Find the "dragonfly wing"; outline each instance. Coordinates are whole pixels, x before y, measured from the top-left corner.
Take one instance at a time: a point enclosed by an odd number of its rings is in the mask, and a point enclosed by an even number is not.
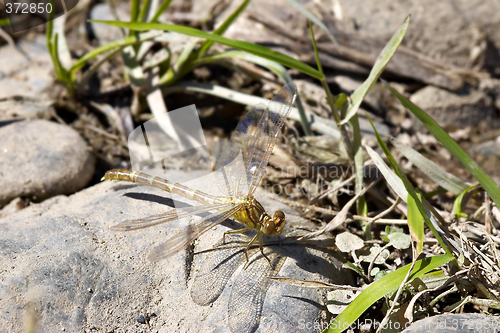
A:
[[[137,219],[126,220],[118,224],[111,226],[110,230],[119,231],[127,231],[140,229],[173,221],[183,218],[204,213],[210,211],[215,210],[219,210],[229,205],[227,203],[223,203],[221,204],[208,205],[198,206],[192,206],[180,208],[172,209],[165,213],[159,214],[154,215],[143,218]]]
[[[217,248],[210,252],[203,255],[201,267],[200,267],[196,276],[195,276],[191,290],[191,298],[196,304],[204,306],[214,303],[223,291],[227,283],[235,271],[245,260],[244,251],[250,239],[245,238],[245,242],[239,242],[241,246],[237,247],[223,248]],[[254,252],[259,249],[249,249],[249,255]]]
[[[249,187],[246,193],[241,193],[241,195],[246,196],[253,193],[260,184],[266,167],[280,131],[293,106],[296,96],[296,88],[290,83],[285,85],[269,103],[268,107],[256,106],[251,109],[239,123],[231,139],[231,143],[237,145],[241,150],[246,172],[241,175],[240,183],[244,182]],[[222,159],[217,165],[223,165],[230,161]]]
[[[211,144],[211,150],[216,162],[215,165],[215,174],[218,185],[224,196],[236,198],[246,197],[249,191],[248,180],[246,176],[246,169],[244,160],[240,146],[234,142],[216,142]]]
[[[274,269],[271,268],[265,258],[259,253],[256,259],[252,258],[247,268],[242,270],[238,275],[233,285],[229,301],[230,306],[228,310],[228,322],[231,332],[254,332],[257,328],[259,324],[265,295],[272,281],[265,277],[275,277],[280,270],[287,257],[278,255],[276,252],[266,253]]]
[[[202,234],[230,217],[239,210],[241,209],[241,205],[235,205],[229,204],[227,209],[213,213],[199,221],[186,227],[186,229],[178,233],[165,242],[154,248],[147,258],[152,261],[156,261],[167,258],[184,249]]]

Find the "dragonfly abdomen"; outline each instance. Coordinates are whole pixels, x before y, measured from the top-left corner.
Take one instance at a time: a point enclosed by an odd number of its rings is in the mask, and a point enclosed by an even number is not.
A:
[[[179,183],[175,183],[156,176],[150,175],[140,171],[134,171],[123,169],[112,169],[114,170],[107,171],[105,175],[101,180],[128,181],[161,189],[168,192],[177,194],[191,200],[210,205],[218,203],[224,203],[219,198],[197,190],[191,189]]]

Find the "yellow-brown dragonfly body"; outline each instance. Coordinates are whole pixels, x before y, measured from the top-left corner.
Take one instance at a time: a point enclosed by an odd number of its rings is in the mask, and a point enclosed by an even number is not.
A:
[[[174,236],[162,244],[153,249],[148,258],[155,261],[168,257],[185,248],[202,234],[232,216],[232,217],[246,226],[242,229],[226,232],[224,236],[229,233],[241,233],[254,229],[258,231],[249,243],[245,252],[248,261],[248,249],[258,239],[260,249],[264,257],[270,262],[269,258],[263,253],[263,235],[272,236],[279,236],[285,226],[285,214],[279,210],[275,212],[273,216],[268,215],[263,207],[253,196],[254,191],[260,183],[281,128],[292,108],[296,95],[295,87],[290,84],[286,84],[269,104],[267,108],[254,107],[239,123],[231,139],[232,146],[224,151],[217,159],[216,170],[220,173],[229,196],[215,196],[143,172],[121,169],[109,170],[101,180],[128,181],[150,186],[199,202],[202,206],[196,206],[173,209],[164,214],[155,215],[140,219],[123,221],[111,228],[115,230],[124,231],[139,229],[211,211],[215,211],[185,231]],[[240,152],[243,159],[244,169],[229,177],[224,171],[224,167],[232,162]]]

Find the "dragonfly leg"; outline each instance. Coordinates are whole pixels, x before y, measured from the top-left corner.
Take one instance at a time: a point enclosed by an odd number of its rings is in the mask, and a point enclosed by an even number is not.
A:
[[[231,234],[244,233],[244,232],[252,230],[252,228],[246,227],[246,228],[234,230],[224,232],[223,237],[223,244],[225,244],[225,240],[226,234]]]
[[[255,242],[257,238],[261,233],[262,232],[258,232],[251,240],[247,246],[245,250],[246,262],[244,269],[246,269],[246,268],[249,263],[248,251],[253,243]]]
[[[263,247],[263,235],[264,234],[260,233],[259,242],[259,247],[261,252],[263,256],[268,262],[271,267],[271,269],[274,269],[269,258],[264,254]]]

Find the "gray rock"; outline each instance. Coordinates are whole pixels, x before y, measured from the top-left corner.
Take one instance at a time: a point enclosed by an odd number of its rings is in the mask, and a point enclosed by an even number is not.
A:
[[[444,127],[450,125],[454,125],[462,127],[471,126],[477,126],[480,121],[489,121],[491,125],[495,125],[493,121],[498,122],[495,109],[491,98],[482,91],[472,90],[467,94],[459,94],[435,87],[431,86],[427,86],[413,94],[410,99],[414,103],[418,106],[434,119],[438,124]],[[414,125],[418,128],[422,128],[420,121],[415,120]]]
[[[498,140],[492,140],[481,143],[476,145],[472,145],[471,150],[475,151],[480,154],[486,157],[492,156],[496,156],[500,157],[500,140],[496,139]]]
[[[216,300],[209,306],[196,305],[190,296],[190,288],[201,264],[217,251],[192,256],[192,250],[183,251],[165,260],[153,263],[145,258],[151,248],[164,241],[174,233],[186,228],[186,220],[124,233],[110,231],[108,227],[124,220],[162,213],[171,208],[172,202],[158,189],[121,183],[104,182],[69,197],[59,196],[31,206],[1,220],[0,247],[0,331],[21,331],[26,318],[31,317],[41,331],[48,332],[97,330],[102,331],[141,331],[147,328],[136,320],[143,315],[152,332],[228,332],[227,313],[232,311],[228,304],[235,281],[256,281],[249,276],[242,280],[236,280],[252,270],[238,268]],[[259,332],[290,332],[300,319],[307,321],[319,320],[323,307],[316,290],[299,288],[268,281],[267,293],[258,295],[264,297]],[[340,272],[340,262],[328,253],[318,249],[292,244],[265,248],[287,258],[277,276],[326,280],[336,283],[351,282],[349,272]],[[224,231],[241,227],[236,223],[228,221],[201,236],[196,249],[211,247]],[[270,212],[282,207],[290,224],[302,220],[281,204],[273,201],[267,193],[257,192],[256,196]],[[257,253],[249,265],[264,263],[268,264]],[[209,189],[212,184],[203,182],[202,188]],[[170,172],[173,180],[181,180]],[[193,260],[196,268],[190,269]]]
[[[87,145],[77,132],[66,126],[43,120],[16,122],[0,128],[0,184],[0,206],[6,204],[13,199],[20,196],[33,198],[36,202],[59,194],[69,194],[81,189],[87,184],[94,172],[94,157],[87,149]]]
[[[16,49],[6,44],[0,48],[0,58],[3,64],[0,68],[0,100],[14,96],[21,97],[26,97],[39,100],[49,100],[48,96],[45,96],[45,90],[53,83],[52,76],[54,70],[50,56],[46,48],[46,41],[44,36],[40,36],[34,41],[21,41]]]
[[[423,319],[416,322],[403,331],[403,333],[422,333],[431,331],[437,333],[449,333],[453,332],[460,333],[497,333],[500,327],[500,318],[491,315],[467,313],[463,313],[461,314],[444,314]]]

